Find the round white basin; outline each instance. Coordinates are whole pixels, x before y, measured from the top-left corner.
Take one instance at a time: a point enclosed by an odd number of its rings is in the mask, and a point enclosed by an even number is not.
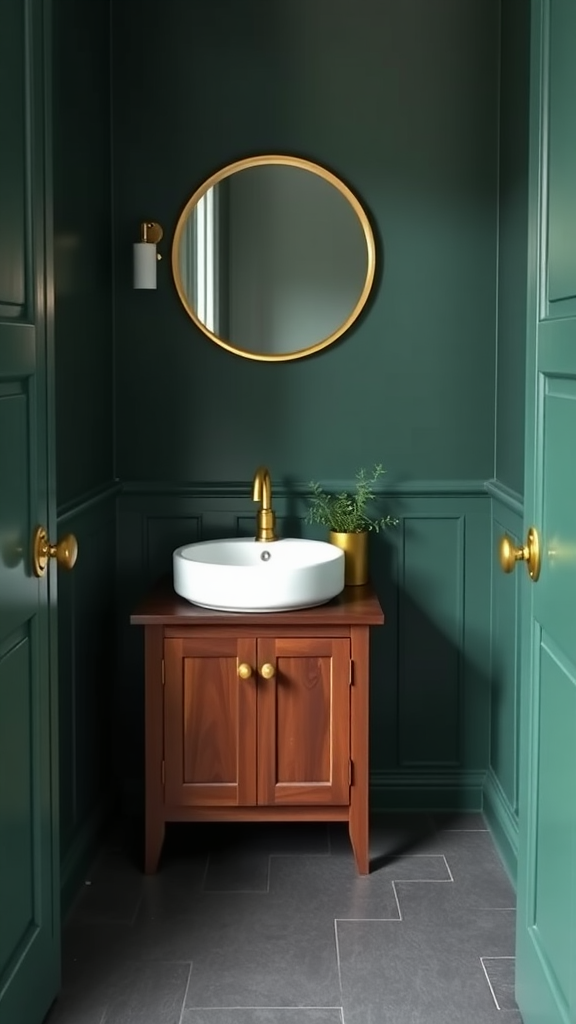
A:
[[[257,542],[252,538],[232,538],[190,544],[176,549],[173,554],[173,581],[175,592],[194,604],[217,610],[237,612],[263,612],[288,610],[316,606],[329,601],[344,589],[344,551],[328,542],[290,538],[269,542]]]

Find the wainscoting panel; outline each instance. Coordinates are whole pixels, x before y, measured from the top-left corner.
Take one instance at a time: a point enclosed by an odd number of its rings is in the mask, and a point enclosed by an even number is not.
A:
[[[109,806],[113,783],[112,737],[116,654],[115,587],[116,557],[116,488],[109,488],[75,507],[65,509],[58,515],[58,537],[70,532],[77,536],[79,551],[77,563],[71,573],[59,570],[58,583],[59,661],[60,802],[60,825],[62,900],[64,910],[76,892]]]
[[[491,671],[490,748],[485,790],[485,812],[511,876],[515,878],[518,836],[518,788],[520,689],[521,683],[520,660],[520,614],[523,565],[519,565],[511,575],[505,574],[499,566],[498,553],[500,539],[506,533],[517,545],[523,542],[522,500],[494,483],[490,487],[492,498],[492,549],[493,553],[491,631]]]
[[[488,747],[489,703],[489,622],[490,542],[489,503],[481,487],[475,492],[467,482],[455,482],[452,494],[431,484],[427,495],[422,486],[417,493],[405,493],[400,499],[401,525],[387,537],[396,545],[396,558],[389,563],[393,573],[387,583],[388,595],[383,604],[392,611],[382,636],[385,661],[376,660],[372,670],[371,685],[372,714],[371,803],[377,808],[480,809]],[[386,679],[379,675],[386,662]],[[379,729],[384,742],[378,743]]]
[[[459,766],[460,762],[459,712],[462,685],[461,654],[463,649],[464,609],[463,605],[465,517],[433,517],[420,515],[404,517],[403,571],[399,638],[400,644],[400,677],[398,727],[399,737],[399,768],[427,765]]]
[[[386,614],[385,626],[371,631],[371,776],[374,807],[480,808],[488,750],[490,682],[489,678],[490,580],[490,500],[481,483],[456,481],[452,485],[432,483],[403,491],[397,485],[386,503],[401,521],[398,527],[370,537],[371,578]],[[257,508],[251,500],[251,485],[229,484],[165,487],[141,484],[126,485],[119,500],[119,578],[121,666],[117,705],[120,717],[122,773],[126,800],[141,807],[143,748],[143,630],[129,625],[129,615],[149,586],[159,577],[171,573],[172,550],[183,543],[226,536],[249,536],[255,529]],[[305,487],[272,487],[279,536],[326,537],[326,531],[305,526]],[[351,482],[339,481],[341,489]]]

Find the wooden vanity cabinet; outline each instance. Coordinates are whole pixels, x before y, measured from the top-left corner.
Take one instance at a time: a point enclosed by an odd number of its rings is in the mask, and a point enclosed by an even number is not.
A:
[[[370,587],[350,587],[328,605],[291,612],[260,614],[221,613],[197,607],[176,596],[169,582],[156,588],[130,618],[132,623],[145,626],[145,707],[146,717],[145,872],[152,873],[157,869],[167,821],[248,820],[346,820],[359,872],[368,874],[368,703],[369,626],[384,622],[381,608]]]
[[[169,637],[164,640],[164,730],[165,798],[167,805],[195,807],[258,806],[349,803],[350,713],[349,681],[351,676],[350,640],[342,638],[223,635]],[[269,679],[259,670],[270,665],[275,674]],[[252,671],[245,679],[238,672],[243,665]]]

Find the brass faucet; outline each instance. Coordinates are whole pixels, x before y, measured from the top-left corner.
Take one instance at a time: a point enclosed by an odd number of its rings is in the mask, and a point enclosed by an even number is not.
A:
[[[260,466],[256,471],[253,480],[252,500],[261,502],[261,507],[257,514],[257,522],[256,541],[269,542],[277,540],[274,528],[275,522],[275,514],[271,507],[271,484],[269,472],[266,467]]]

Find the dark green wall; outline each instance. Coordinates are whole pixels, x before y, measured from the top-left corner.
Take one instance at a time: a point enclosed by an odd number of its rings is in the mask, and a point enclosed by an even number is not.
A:
[[[515,877],[518,840],[519,719],[521,672],[519,634],[521,588],[519,574],[503,575],[497,560],[498,545],[505,532],[518,545],[523,543],[524,436],[528,207],[529,27],[530,9],[524,0],[503,0],[501,42],[499,234],[498,295],[497,399],[495,462],[495,478],[489,486],[492,498],[491,684],[490,741],[485,796],[487,816],[511,874]]]
[[[109,0],[94,0],[80,6],[72,0],[53,0],[53,70],[54,253],[58,533],[75,532],[79,543],[79,559],[72,574],[59,573],[60,820],[63,900],[65,907],[74,893],[106,811],[111,785],[111,761],[109,750],[115,655],[115,522],[112,291],[110,117]]]
[[[57,334],[56,367],[58,504],[62,507],[110,484],[114,477],[114,436],[111,211],[109,0],[92,0],[80,9],[75,0],[55,0],[53,33],[55,90],[53,130],[54,162],[55,327]]]
[[[303,531],[302,484],[311,478],[347,482],[359,466],[383,461],[400,527],[371,545],[371,572],[388,620],[372,637],[371,772],[373,803],[408,806],[480,806],[489,745],[490,701],[490,500],[483,484],[494,476],[499,122],[500,0],[321,0],[181,2],[177,0],[124,0],[112,4],[113,153],[118,473],[123,483],[118,526],[122,646],[119,694],[126,785],[142,783],[142,635],[127,625],[130,609],[154,576],[170,570],[173,547],[196,538],[250,532],[255,521],[249,486],[256,465],[264,461],[272,473],[274,504],[284,532]],[[241,157],[264,152],[292,152],[328,166],[355,190],[371,218],[378,244],[377,283],[368,310],[346,338],[314,357],[275,365],[238,359],[207,341],[180,307],[171,277],[169,248],[179,213],[194,189],[215,169]],[[160,220],[165,230],[157,291],[137,292],[131,288],[131,247],[143,219]]]
[[[126,0],[113,4],[114,171],[117,363],[118,464],[121,480],[212,481],[247,479],[260,460],[268,464],[275,479],[346,478],[360,465],[383,460],[394,480],[480,479],[493,476],[498,114],[498,0],[354,0],[292,0],[282,3],[161,0]],[[378,282],[369,311],[346,339],[316,357],[276,366],[235,359],[200,335],[179,305],[170,275],[170,243],[177,218],[189,195],[209,173],[240,156],[276,151],[301,154],[329,167],[350,184],[368,209],[378,240]],[[131,291],[131,245],[144,218],[161,221],[166,231],[157,292]],[[152,45],[153,59],[142,62]]]
[[[502,59],[500,103],[499,223],[498,242],[498,298],[497,321],[498,330],[495,479],[518,495],[523,495],[524,467],[524,428],[527,260],[528,222],[528,141],[529,41],[529,6],[522,0],[502,0]]]

